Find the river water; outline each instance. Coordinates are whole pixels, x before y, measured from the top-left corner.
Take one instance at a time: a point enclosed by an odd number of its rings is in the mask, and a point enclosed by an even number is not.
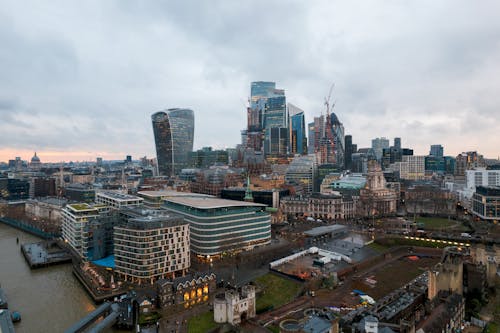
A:
[[[49,267],[31,270],[25,260],[20,250],[20,244],[39,241],[37,237],[28,234],[0,223],[0,283],[6,294],[10,310],[19,311],[22,317],[21,322],[15,324],[16,333],[51,333],[63,332],[95,308],[93,301],[73,275],[70,264]],[[16,238],[19,238],[19,244],[16,244]]]

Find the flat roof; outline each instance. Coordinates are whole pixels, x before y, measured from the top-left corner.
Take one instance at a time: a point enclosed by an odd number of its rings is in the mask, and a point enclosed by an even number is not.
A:
[[[173,197],[169,198],[166,198],[165,201],[183,205],[188,206],[194,207],[200,209],[211,209],[215,208],[238,207],[265,207],[268,205],[256,203],[241,201],[222,199],[214,197]]]
[[[323,226],[319,227],[313,228],[304,232],[304,234],[308,236],[312,236],[312,237],[321,235],[334,232],[338,232],[343,231],[348,229],[345,225],[336,224],[334,225]]]
[[[107,191],[102,191],[95,194],[98,196],[106,197],[108,198],[119,201],[141,200],[143,200],[144,199],[133,195],[125,194],[117,192]]]
[[[68,204],[65,206],[69,208],[72,210],[77,212],[90,211],[97,211],[97,209],[90,205],[86,203],[75,203],[73,204]]]
[[[181,192],[170,190],[165,190],[161,191],[139,191],[137,194],[141,196],[157,198],[170,197],[214,197],[214,196],[203,194],[188,192]]]

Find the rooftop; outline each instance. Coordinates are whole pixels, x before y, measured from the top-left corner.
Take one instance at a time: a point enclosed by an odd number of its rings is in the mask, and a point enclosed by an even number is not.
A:
[[[336,225],[332,225],[317,227],[304,232],[305,235],[315,237],[313,236],[318,236],[329,233],[336,232],[336,233],[341,232],[347,231],[348,229],[347,227],[343,225],[335,224]]]
[[[138,192],[139,196],[155,198],[172,197],[214,197],[212,196],[203,194],[188,192],[181,192],[169,190],[165,190],[167,191],[142,191]]]
[[[114,200],[121,201],[139,200],[143,200],[142,198],[135,196],[132,195],[109,191],[103,191],[101,192],[97,192],[96,195],[102,197],[106,197]]]
[[[77,203],[73,204],[69,204],[65,206],[76,212],[91,211],[96,211],[96,208],[86,203]]]
[[[214,197],[173,197],[171,198],[166,198],[165,201],[196,208],[201,209],[227,208],[232,207],[267,207],[263,204],[249,202],[232,200],[222,199]]]

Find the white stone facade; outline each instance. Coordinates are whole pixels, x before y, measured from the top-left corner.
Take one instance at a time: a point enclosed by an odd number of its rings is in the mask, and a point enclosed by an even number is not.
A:
[[[218,323],[228,323],[235,325],[239,324],[243,319],[255,317],[256,313],[255,307],[256,303],[255,296],[255,287],[252,285],[247,285],[242,287],[240,292],[234,290],[226,291],[224,295],[217,296],[214,301],[214,321]]]

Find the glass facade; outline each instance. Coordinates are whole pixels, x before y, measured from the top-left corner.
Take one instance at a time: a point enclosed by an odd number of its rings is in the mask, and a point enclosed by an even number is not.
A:
[[[254,206],[239,206],[235,201],[235,206],[217,207],[209,208],[193,206],[166,200],[164,207],[168,210],[183,216],[185,220],[190,223],[191,246],[191,250],[198,255],[218,255],[226,251],[237,251],[263,244],[269,243],[271,234],[271,226],[270,215],[264,211],[264,207],[257,204]]]
[[[293,154],[307,154],[307,141],[305,131],[305,125],[304,112],[300,112],[290,116],[290,152]]]
[[[186,167],[188,162],[188,153],[193,151],[194,125],[194,114],[192,110],[176,108],[158,112],[152,115],[152,121],[158,164],[158,171],[160,175],[168,176],[172,176],[178,173],[181,169]]]

